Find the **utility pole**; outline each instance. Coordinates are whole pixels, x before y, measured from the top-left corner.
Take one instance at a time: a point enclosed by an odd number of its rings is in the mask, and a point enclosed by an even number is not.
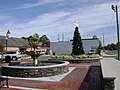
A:
[[[118,17],[118,6],[117,5],[113,6],[115,5],[110,6],[112,7],[112,11],[113,9],[116,13],[116,17],[117,29],[117,34],[118,44],[117,48],[118,46],[118,60],[120,60],[120,44],[119,31],[119,24],[118,20],[119,22]]]
[[[64,34],[62,32],[62,43],[64,40]]]
[[[105,42],[104,35],[103,33],[103,48],[105,46]]]
[[[69,42],[69,38],[68,36],[68,40]]]

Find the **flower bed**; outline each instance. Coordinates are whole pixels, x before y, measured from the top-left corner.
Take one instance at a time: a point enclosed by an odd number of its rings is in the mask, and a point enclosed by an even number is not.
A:
[[[96,54],[88,55],[83,54],[85,55],[55,55],[51,56],[51,59],[85,59],[88,58],[86,59],[91,58],[100,58],[100,55]]]
[[[101,59],[100,55],[96,54],[91,54],[93,55],[55,55],[50,57],[52,58],[48,60],[62,60],[69,61],[71,63],[92,63],[97,62]]]

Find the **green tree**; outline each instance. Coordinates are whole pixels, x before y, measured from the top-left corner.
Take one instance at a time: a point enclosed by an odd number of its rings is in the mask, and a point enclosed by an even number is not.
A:
[[[36,50],[40,45],[39,38],[38,34],[34,34],[32,37],[31,35],[28,42],[30,47],[34,49],[35,52],[35,48]]]
[[[43,43],[44,44],[46,44],[50,42],[50,41],[46,35],[43,35],[40,39],[39,41]]]
[[[27,38],[25,37],[21,37],[22,40],[23,38],[26,42]]]
[[[38,64],[38,59],[37,59],[40,55],[40,53],[35,51],[37,50],[36,49],[41,46],[41,43],[39,41],[39,35],[37,34],[32,35],[34,36],[30,36],[28,43],[30,47],[34,49],[34,51],[31,51],[27,53],[27,54],[31,56],[33,60],[33,66],[39,65]]]
[[[115,44],[114,43],[110,44],[106,45],[108,46],[104,46],[104,49],[107,50],[117,50],[117,45],[119,44]]]
[[[73,46],[71,55],[72,54],[73,55],[77,55],[84,54],[84,52],[81,38],[80,34],[78,30],[78,29],[77,25],[75,28],[73,40],[73,45],[72,43]]]

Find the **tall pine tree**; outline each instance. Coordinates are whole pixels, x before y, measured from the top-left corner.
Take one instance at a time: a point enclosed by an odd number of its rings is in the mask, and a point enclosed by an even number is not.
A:
[[[72,54],[73,55],[77,55],[84,54],[84,52],[81,38],[80,34],[78,30],[78,26],[75,27],[75,28],[73,40],[73,45],[72,43],[73,46],[71,55]]]

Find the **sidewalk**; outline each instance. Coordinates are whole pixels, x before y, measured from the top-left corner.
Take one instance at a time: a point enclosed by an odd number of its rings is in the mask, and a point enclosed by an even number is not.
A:
[[[103,75],[114,76],[116,77],[115,82],[115,90],[120,90],[120,61],[116,60],[115,58],[110,55],[103,54],[103,58],[104,57],[101,61],[101,66],[103,71]]]

